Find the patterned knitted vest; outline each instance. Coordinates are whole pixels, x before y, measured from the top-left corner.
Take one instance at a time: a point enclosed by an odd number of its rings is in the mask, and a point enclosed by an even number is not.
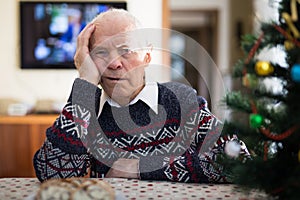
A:
[[[185,122],[188,117],[192,117],[198,110],[199,106],[195,92],[189,87],[174,83],[172,84],[158,84],[158,113],[156,113],[146,104],[140,100],[132,105],[120,108],[112,107],[106,102],[103,107],[102,112],[98,120],[100,129],[96,137],[92,139],[94,145],[90,145],[90,150],[93,156],[92,171],[92,176],[99,176],[99,174],[106,174],[113,162],[119,158],[134,158],[163,156],[167,157],[177,155],[184,153],[190,144],[190,138],[189,131],[185,131]],[[188,128],[198,130],[197,122]],[[188,144],[184,144],[183,140],[187,140]]]

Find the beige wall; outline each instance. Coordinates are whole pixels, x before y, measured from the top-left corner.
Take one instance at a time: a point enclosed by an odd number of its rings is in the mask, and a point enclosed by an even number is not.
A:
[[[21,70],[19,66],[19,48],[20,44],[18,36],[18,4],[19,0],[0,0],[0,24],[1,28],[0,47],[0,98],[15,98],[20,100],[25,103],[34,104],[36,100],[43,99],[53,99],[57,101],[65,101],[69,94],[73,81],[77,76],[76,70]],[[160,28],[162,23],[161,20],[161,0],[128,0],[128,10],[138,17],[146,27],[151,27]],[[148,70],[150,74],[149,77],[155,77],[150,73],[161,74],[158,68],[154,68],[153,70]],[[163,81],[168,79],[168,76],[159,76],[158,78]],[[160,58],[157,58],[153,63],[160,63]],[[150,17],[147,13],[151,13]]]

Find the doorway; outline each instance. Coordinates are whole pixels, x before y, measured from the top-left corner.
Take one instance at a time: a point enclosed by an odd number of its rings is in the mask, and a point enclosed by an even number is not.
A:
[[[214,84],[213,75],[207,66],[208,65],[212,64],[211,60],[215,60],[217,56],[217,27],[218,11],[203,11],[201,10],[185,11],[176,10],[171,12],[170,18],[171,24],[170,22],[171,29],[175,31],[175,34],[171,34],[170,39],[170,44],[171,52],[175,52],[171,56],[171,62],[172,70],[171,77],[172,81],[180,82],[191,86],[196,90],[198,95],[203,96],[208,101],[208,105],[211,105],[211,98],[209,92],[209,88]],[[193,49],[188,45],[191,40],[195,41],[203,47],[207,54],[203,53],[203,50]],[[188,55],[196,59],[197,66],[193,65],[183,57],[177,55]],[[207,70],[199,72],[197,68],[205,65]],[[176,33],[178,30],[182,35]],[[205,81],[202,77],[206,77]]]

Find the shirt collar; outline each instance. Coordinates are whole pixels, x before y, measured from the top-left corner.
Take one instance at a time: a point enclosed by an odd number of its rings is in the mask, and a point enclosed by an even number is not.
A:
[[[147,82],[142,90],[129,104],[130,105],[134,104],[135,103],[139,100],[141,100],[145,103],[157,114],[158,112],[158,86],[156,82]],[[101,112],[106,101],[107,102],[112,106],[117,107],[121,107],[119,104],[112,99],[102,90],[102,93],[100,99],[99,112],[98,116],[100,116]]]

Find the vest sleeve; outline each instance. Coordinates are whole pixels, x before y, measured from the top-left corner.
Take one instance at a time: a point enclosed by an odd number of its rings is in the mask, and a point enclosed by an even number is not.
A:
[[[67,103],[53,125],[46,130],[46,139],[43,145],[36,153],[33,159],[34,166],[38,179],[41,181],[52,178],[65,178],[75,176],[82,176],[86,175],[90,164],[90,156],[83,139],[87,136],[87,134],[97,121],[91,119],[97,119],[97,115],[99,100],[102,91],[97,87],[81,79],[76,79],[73,85],[72,91]]]

